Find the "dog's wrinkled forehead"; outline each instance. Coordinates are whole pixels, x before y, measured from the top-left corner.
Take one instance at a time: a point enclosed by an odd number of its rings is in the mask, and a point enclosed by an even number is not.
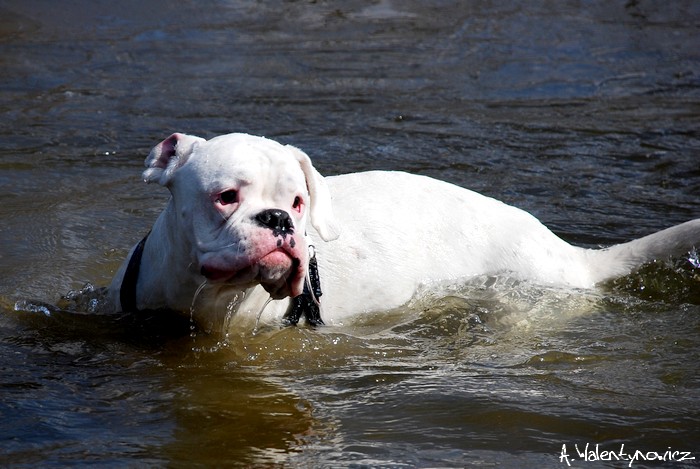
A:
[[[277,204],[282,198],[300,213],[307,204],[311,222],[322,239],[330,241],[338,238],[339,232],[333,217],[331,196],[324,179],[313,166],[308,155],[299,149],[289,145],[282,145],[269,139],[243,134],[228,134],[208,140],[199,137],[178,133],[174,133],[153,148],[144,162],[147,169],[143,172],[143,180],[148,183],[156,182],[170,190],[176,202],[179,197],[188,198],[191,194],[204,191],[209,197],[210,201],[228,206],[243,202],[244,198],[271,201]],[[266,189],[256,194],[249,191],[250,187]],[[246,194],[240,194],[245,189]]]
[[[223,190],[231,186],[254,186],[271,190],[282,191],[306,190],[305,176],[299,164],[288,148],[274,141],[248,135],[236,134],[217,137],[202,143],[195,148],[190,162],[204,188],[211,191]]]

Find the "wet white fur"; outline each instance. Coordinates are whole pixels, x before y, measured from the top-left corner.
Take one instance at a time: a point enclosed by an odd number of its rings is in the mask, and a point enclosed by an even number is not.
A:
[[[310,221],[304,218],[295,229],[308,232],[307,242],[315,246],[322,284],[321,312],[326,324],[338,323],[349,317],[396,308],[412,299],[417,291],[468,280],[475,276],[504,274],[543,285],[591,289],[603,281],[627,274],[649,260],[682,255],[700,242],[700,218],[627,243],[600,250],[591,250],[573,246],[559,238],[527,212],[466,189],[428,177],[399,172],[374,171],[321,178],[316,171],[303,170],[286,147],[259,137],[232,134],[218,139],[228,140],[232,146],[241,139],[277,154],[264,156],[289,171],[297,172],[294,181],[304,180],[317,200]],[[193,228],[170,204],[155,224],[145,249],[139,287],[138,304],[140,308],[159,307],[187,310],[199,285],[203,282],[183,231]],[[269,294],[259,286],[244,288],[223,284],[206,285],[195,301],[196,315],[205,322],[220,318],[227,308],[234,307],[236,317],[254,319],[269,299]],[[254,161],[262,157],[255,152],[228,157],[231,164],[216,171],[250,169],[261,194],[275,191],[276,180]],[[170,187],[171,191],[191,191],[176,196],[201,210],[202,196],[195,193],[202,185],[198,180]],[[289,306],[289,297],[265,305],[262,321],[280,320]],[[180,136],[183,152],[207,142],[195,137]],[[119,309],[118,290],[125,267],[121,267],[110,287]],[[188,173],[190,178],[211,178],[204,163],[201,170]],[[270,196],[263,200],[254,200],[259,207],[274,205]],[[153,179],[153,169],[149,167],[144,176]],[[218,144],[217,151],[226,151],[227,145]]]

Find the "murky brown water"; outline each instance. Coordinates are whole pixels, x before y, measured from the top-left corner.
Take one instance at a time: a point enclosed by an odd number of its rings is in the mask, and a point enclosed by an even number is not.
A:
[[[529,210],[567,240],[588,246],[628,240],[700,215],[700,7],[697,2],[388,2],[167,2],[40,1],[0,2],[0,464],[4,466],[251,466],[565,467],[560,455],[565,444],[573,466],[595,467],[575,453],[574,444],[619,452],[688,451],[700,459],[700,272],[684,259],[652,265],[595,293],[550,291],[501,279],[480,279],[443,297],[429,297],[398,312],[339,328],[244,331],[228,338],[189,331],[189,322],[169,317],[103,316],[59,298],[85,284],[105,285],[129,248],[148,230],[168,195],[140,181],[141,163],[152,146],[175,130],[208,137],[237,130],[260,134],[305,148],[325,175],[368,169],[402,169],[453,181]],[[646,467],[677,467],[669,461],[646,463]]]

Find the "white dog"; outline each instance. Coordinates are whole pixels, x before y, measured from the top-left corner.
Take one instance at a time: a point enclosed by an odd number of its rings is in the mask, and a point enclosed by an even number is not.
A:
[[[627,274],[647,261],[682,255],[700,242],[700,218],[634,241],[600,250],[583,249],[564,242],[527,212],[468,190],[427,177],[398,172],[375,171],[322,178],[303,151],[263,138],[239,133],[207,139],[175,133],[155,147],[146,159],[145,180],[166,186],[173,196],[146,238],[134,248],[112,281],[110,292],[117,310],[170,309],[187,313],[193,311],[199,320],[210,321],[226,312],[255,319],[296,323],[302,315],[310,324],[335,324],[349,316],[392,309],[405,304],[421,289],[468,280],[473,276],[505,274],[520,279],[553,286],[589,288],[602,281]]]

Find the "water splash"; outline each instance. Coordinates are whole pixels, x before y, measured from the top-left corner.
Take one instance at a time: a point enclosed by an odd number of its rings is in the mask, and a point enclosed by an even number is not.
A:
[[[264,311],[268,305],[269,305],[272,300],[272,297],[269,297],[263,305],[260,310],[256,316],[256,319],[254,327],[252,333],[253,336],[257,335],[259,331],[259,328],[260,320]]]
[[[245,297],[245,291],[236,294],[230,299],[226,306],[226,311],[222,325],[221,331],[224,338],[220,341],[215,346],[219,348],[226,347],[230,344],[230,325],[241,303]]]
[[[211,324],[205,325],[199,324],[196,318],[197,308],[197,300],[204,289],[210,284],[206,280],[196,289],[190,308],[190,336],[193,343],[191,350],[196,353],[214,353],[230,347],[231,343],[231,324],[235,317],[243,300],[247,297],[245,291],[236,292],[233,296],[221,300],[214,309],[219,312],[223,312],[223,316],[209,317],[207,321],[211,320]],[[203,328],[204,334],[199,338],[197,331]],[[198,339],[203,340],[206,345],[197,344]],[[224,304],[220,308],[219,304]]]
[[[696,269],[700,269],[700,257],[698,252],[694,246],[690,251],[689,250],[687,261]]]
[[[20,300],[15,303],[14,308],[14,312],[19,312],[42,313],[47,317],[51,317],[52,313],[48,306],[40,303],[26,300]]]
[[[673,303],[700,304],[700,254],[693,248],[687,255],[676,259],[656,260],[646,263],[631,274],[609,282],[607,286],[614,292],[629,295],[643,300],[668,304]]]
[[[61,309],[74,312],[95,313],[108,313],[113,311],[113,305],[108,299],[108,289],[104,287],[96,287],[91,283],[87,281],[79,290],[71,290],[61,297],[56,306]]]
[[[199,286],[195,292],[191,303],[189,312],[190,314],[190,337],[195,340],[196,336],[196,322],[194,317],[195,313],[195,307],[198,297],[204,288],[207,286],[208,282],[209,281],[205,280]]]

